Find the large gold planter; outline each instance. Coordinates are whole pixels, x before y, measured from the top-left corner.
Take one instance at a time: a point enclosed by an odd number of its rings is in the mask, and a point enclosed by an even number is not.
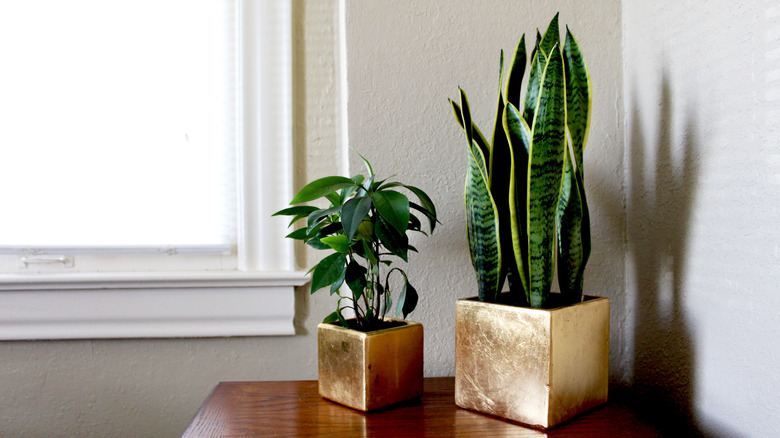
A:
[[[423,389],[423,326],[419,323],[407,321],[405,325],[366,333],[341,327],[333,324],[318,324],[318,348],[319,392],[322,397],[361,411],[369,411],[421,396]]]
[[[608,298],[586,297],[585,302],[554,309],[536,309],[481,302],[474,298],[458,300],[456,306],[456,346],[455,401],[458,406],[519,422],[542,429],[550,428],[580,413],[606,402],[608,388],[609,321],[609,302]]]

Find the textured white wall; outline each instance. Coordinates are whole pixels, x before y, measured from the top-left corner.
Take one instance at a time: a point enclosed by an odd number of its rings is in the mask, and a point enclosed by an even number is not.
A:
[[[408,272],[422,298],[411,318],[425,324],[425,373],[430,376],[454,375],[454,314],[456,298],[476,295],[476,283],[469,257],[466,239],[463,194],[466,163],[466,144],[447,99],[457,99],[459,85],[468,93],[474,119],[485,133],[491,132],[497,99],[499,55],[501,49],[510,54],[523,32],[530,45],[534,40],[537,27],[543,32],[556,11],[560,11],[561,28],[568,23],[584,51],[594,83],[593,124],[584,159],[595,243],[584,283],[590,294],[608,296],[612,301],[612,367],[614,380],[625,381],[625,326],[624,269],[623,146],[620,4],[618,0],[587,2],[511,2],[496,0],[473,2],[430,1],[398,4],[374,0],[348,0],[346,7],[349,144],[373,162],[376,171],[385,177],[397,173],[399,179],[427,190],[437,205],[442,224],[433,236],[413,242],[421,253],[412,255]],[[352,173],[363,172],[361,160],[353,153],[350,160]]]
[[[635,388],[649,406],[663,407],[658,418],[691,421],[709,436],[780,436],[780,343],[779,295],[780,269],[778,214],[780,183],[780,7],[776,1],[745,1],[717,0],[698,2],[623,0],[627,137],[627,225],[629,246],[627,291],[632,329],[629,337]]]

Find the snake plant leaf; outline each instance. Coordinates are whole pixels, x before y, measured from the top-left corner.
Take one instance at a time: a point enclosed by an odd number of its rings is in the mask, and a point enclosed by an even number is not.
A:
[[[534,55],[531,62],[531,68],[527,88],[523,116],[529,126],[532,125],[540,91],[542,75],[547,63],[547,57],[543,51],[539,47],[540,42],[538,40],[534,50]]]
[[[572,154],[568,153],[566,159],[566,168],[556,218],[558,224],[557,228],[558,248],[558,278],[562,294],[571,302],[577,302],[582,299],[583,289],[583,274],[591,251],[589,215],[583,188],[582,173],[574,168]]]
[[[571,135],[574,154],[577,169],[582,169],[583,159],[583,152],[587,142],[591,118],[592,98],[590,76],[583,55],[575,38],[567,26],[565,43],[563,51],[566,80],[567,104],[567,126]],[[580,177],[584,174],[581,170]]]
[[[334,250],[340,253],[346,254],[349,252],[350,244],[350,240],[343,234],[336,235],[323,237],[319,240],[323,243]]]
[[[461,104],[462,126],[466,134],[467,144],[470,150],[475,143],[481,150],[483,157],[485,158],[482,164],[486,178],[489,182],[489,165],[492,152],[492,145],[483,139],[484,137],[480,138],[482,133],[477,134],[477,142],[474,141],[474,135],[476,130],[472,120],[467,96],[464,90],[460,89],[459,88]]]
[[[505,101],[503,94],[503,69],[500,68],[497,105],[493,131],[491,160],[488,172],[490,192],[497,209],[498,217],[505,218],[509,217],[509,184],[511,165],[508,139],[504,130],[503,117]],[[499,278],[499,285],[503,285],[508,269],[513,269],[514,261],[511,240],[511,230],[509,220],[500,221],[500,236],[504,241],[499,243],[502,251],[502,268]],[[503,50],[501,56],[501,66],[503,66]]]
[[[480,300],[494,302],[499,294],[501,285],[499,281],[502,267],[498,213],[496,205],[491,195],[486,176],[483,171],[485,158],[479,148],[471,148],[468,158],[468,166],[464,194],[468,240],[471,258],[476,274]]]
[[[406,196],[399,192],[391,190],[383,190],[373,193],[373,204],[380,216],[400,234],[405,234],[408,227],[410,212],[410,204],[409,200]]]
[[[472,121],[472,133],[473,141],[475,141],[480,149],[483,151],[483,155],[492,148],[482,133],[476,125]],[[450,99],[450,102],[459,125],[463,129],[462,111],[459,105]]]
[[[317,264],[313,270],[311,288],[311,294],[315,293],[319,289],[329,286],[343,277],[346,271],[346,254],[335,253],[326,257]]]
[[[375,225],[375,232],[384,247],[393,254],[399,257],[404,261],[408,261],[408,238],[405,233],[400,233],[380,215]]]
[[[509,72],[507,76],[506,93],[506,100],[516,107],[520,107],[522,87],[522,81],[524,76],[526,63],[526,50],[525,35],[523,35],[518,44],[510,64]]]
[[[540,43],[540,47],[549,58],[552,50],[556,45],[560,46],[559,19],[559,14],[557,12],[549,24]]]
[[[529,59],[533,60],[535,57],[535,55],[539,48],[540,43],[541,45],[542,36],[538,29],[537,29],[535,42]]]
[[[354,197],[345,202],[341,209],[341,222],[345,233],[348,240],[352,240],[356,232],[362,221],[368,214],[372,205],[372,201],[371,197],[366,196],[362,197]]]
[[[297,204],[314,200],[344,188],[350,187],[355,185],[354,181],[350,178],[338,176],[329,176],[315,180],[305,186],[295,195],[290,204]]]
[[[518,290],[512,291],[514,296],[525,296],[528,300],[528,240],[526,215],[527,211],[528,165],[528,152],[531,146],[531,131],[526,122],[514,105],[510,103],[505,108],[503,124],[510,144],[510,157],[511,167],[509,187],[510,228],[512,241],[513,258],[515,262],[514,271],[510,271],[510,288],[522,287],[522,293]],[[520,284],[515,286],[513,278],[519,278]]]
[[[529,275],[528,279],[529,285],[530,303],[532,307],[541,307],[549,294],[554,270],[555,221],[564,170],[565,148],[565,99],[563,62],[560,48],[556,45],[552,50],[542,75],[541,86],[533,123],[531,127],[532,139],[529,155],[528,196]]]

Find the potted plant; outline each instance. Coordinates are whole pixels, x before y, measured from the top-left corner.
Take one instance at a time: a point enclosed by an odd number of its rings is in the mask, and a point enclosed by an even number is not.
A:
[[[409,253],[417,251],[409,242],[408,232],[424,233],[421,220],[427,220],[431,234],[437,222],[435,206],[428,195],[420,188],[387,179],[377,180],[369,162],[363,158],[369,176],[357,175],[351,178],[336,176],[325,177],[307,184],[294,197],[289,207],[274,214],[292,216],[291,225],[304,218],[307,224],[286,236],[299,240],[316,249],[331,252],[312,268],[311,294],[324,288],[337,297],[335,311],[328,315],[318,327],[318,355],[319,389],[321,396],[359,410],[368,411],[420,396],[423,385],[423,327],[419,323],[395,319],[407,316],[417,305],[418,295],[403,269],[392,264],[399,259],[407,263]],[[323,208],[302,204],[324,198],[329,205]],[[403,189],[414,195],[418,203],[412,201],[397,189]],[[355,316],[347,320],[343,313],[349,311]]]
[[[608,373],[609,300],[583,295],[583,274],[590,252],[590,226],[583,176],[583,151],[587,140],[591,114],[591,90],[588,70],[575,38],[567,28],[565,43],[561,46],[557,13],[542,36],[538,30],[531,57],[526,97],[521,100],[521,85],[526,66],[525,37],[521,38],[510,63],[504,90],[502,51],[497,113],[490,143],[473,123],[465,91],[460,90],[460,104],[450,101],[468,143],[468,161],[465,194],[468,239],[479,290],[478,297],[458,300],[456,307],[456,403],[462,407],[498,416],[546,429],[607,400]],[[551,293],[557,256],[560,293]],[[500,293],[507,277],[510,292]]]

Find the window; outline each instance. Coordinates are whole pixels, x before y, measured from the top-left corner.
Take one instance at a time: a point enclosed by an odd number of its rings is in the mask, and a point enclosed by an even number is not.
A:
[[[286,222],[269,219],[291,196],[291,89],[290,7],[288,1],[218,0],[152,0],[124,2],[50,0],[30,6],[21,1],[0,5],[0,54],[6,66],[0,74],[0,94],[13,97],[0,102],[0,117],[13,127],[0,134],[0,184],[5,211],[0,226],[0,339],[202,336],[292,334],[293,286],[304,283],[304,275],[294,271],[292,244],[284,240]],[[88,168],[76,171],[62,164],[75,157]],[[130,181],[129,187],[114,186],[111,180]],[[21,175],[12,176],[15,169],[25,169]]]

